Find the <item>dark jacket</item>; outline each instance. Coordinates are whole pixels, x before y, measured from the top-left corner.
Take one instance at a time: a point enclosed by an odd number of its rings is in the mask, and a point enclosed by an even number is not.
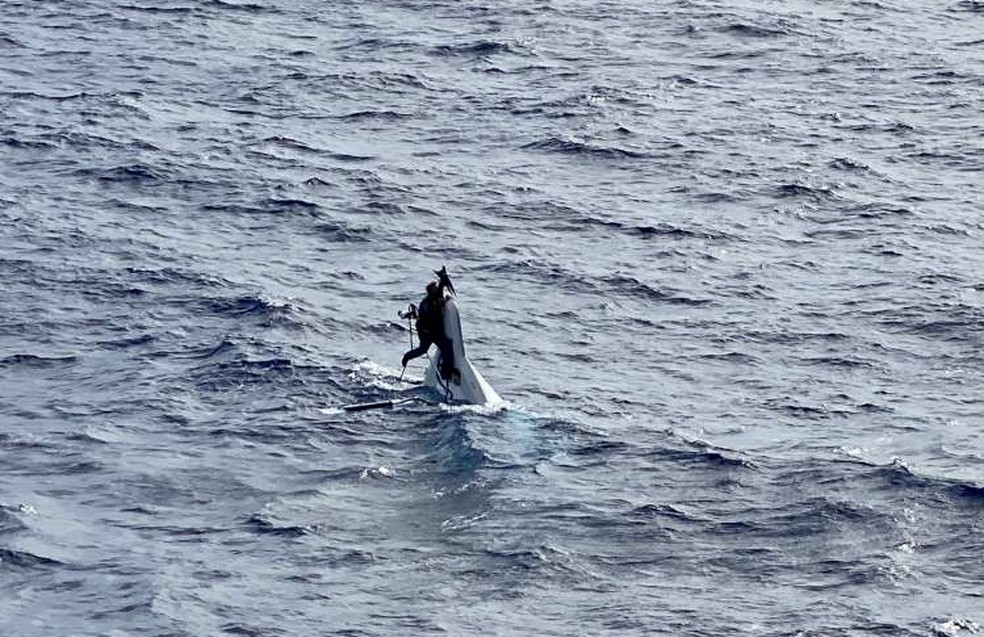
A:
[[[416,324],[418,332],[427,334],[436,337],[443,335],[443,303],[430,297],[426,297],[420,303],[418,307],[418,318]]]

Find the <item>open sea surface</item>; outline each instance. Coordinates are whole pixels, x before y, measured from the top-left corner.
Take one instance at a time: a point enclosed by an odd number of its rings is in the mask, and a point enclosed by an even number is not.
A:
[[[0,14],[0,631],[3,637],[394,636],[967,636],[984,633],[984,10],[980,0],[937,1],[473,0],[2,0]],[[342,404],[426,394],[420,358],[399,378],[409,330],[398,315],[443,264],[455,280],[469,357],[508,403],[500,409],[448,408],[419,403],[392,410],[345,413]]]

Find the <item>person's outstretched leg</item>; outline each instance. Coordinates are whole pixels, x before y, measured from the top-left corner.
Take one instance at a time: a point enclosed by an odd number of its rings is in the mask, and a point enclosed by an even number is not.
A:
[[[420,345],[417,347],[406,352],[403,356],[401,363],[404,368],[410,360],[425,355],[428,351],[433,342],[431,339],[423,335],[420,335]]]

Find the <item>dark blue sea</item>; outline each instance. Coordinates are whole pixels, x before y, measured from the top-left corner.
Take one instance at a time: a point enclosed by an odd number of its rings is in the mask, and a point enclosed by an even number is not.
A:
[[[3,637],[784,636],[968,636],[984,633],[984,8],[980,1],[468,0],[1,0],[0,5],[0,633]],[[399,377],[411,331],[399,315],[443,264],[454,279],[469,358],[506,402],[495,409],[430,405],[420,358]],[[423,400],[387,410],[344,413],[342,404],[409,397]]]

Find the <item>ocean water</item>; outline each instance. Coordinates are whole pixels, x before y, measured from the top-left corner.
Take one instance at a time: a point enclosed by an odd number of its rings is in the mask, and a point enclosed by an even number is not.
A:
[[[984,8],[980,1],[540,1],[3,0],[0,14],[0,635],[11,637],[517,635],[974,635],[984,631]],[[443,264],[455,279],[470,358],[508,403],[501,409],[450,408],[418,403],[392,410],[344,413],[343,403],[427,395],[420,360],[399,377],[410,332],[398,315]]]

